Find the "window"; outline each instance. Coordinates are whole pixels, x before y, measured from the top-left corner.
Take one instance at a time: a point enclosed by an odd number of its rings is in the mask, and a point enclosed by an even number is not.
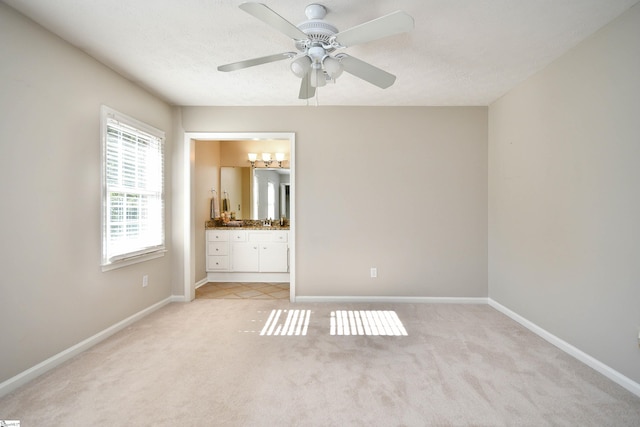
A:
[[[164,184],[163,175],[164,153],[164,132],[103,106],[101,110],[102,161],[102,187],[103,191],[102,212],[103,241],[102,258],[103,271],[164,255]]]

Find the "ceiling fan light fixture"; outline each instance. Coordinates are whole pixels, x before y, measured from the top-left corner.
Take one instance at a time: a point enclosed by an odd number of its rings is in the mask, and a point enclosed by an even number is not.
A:
[[[341,75],[343,71],[343,67],[340,61],[328,55],[324,60],[323,65],[324,69],[331,79],[335,80]]]
[[[300,78],[304,77],[309,71],[311,67],[312,60],[309,56],[305,55],[298,58],[293,61],[290,66],[291,69],[294,74],[295,75]]]
[[[335,82],[343,71],[383,89],[390,87],[395,82],[396,76],[349,55],[339,53],[331,56],[336,50],[370,42],[386,37],[408,32],[414,29],[414,19],[404,11],[399,10],[342,31],[324,19],[328,9],[320,4],[314,3],[307,6],[305,13],[308,19],[296,26],[262,3],[249,1],[240,4],[239,8],[283,34],[291,38],[298,52],[285,52],[241,61],[219,66],[218,71],[233,71],[292,58],[290,65],[292,72],[301,79],[299,99],[308,100],[316,94],[316,88],[325,86],[329,82]]]

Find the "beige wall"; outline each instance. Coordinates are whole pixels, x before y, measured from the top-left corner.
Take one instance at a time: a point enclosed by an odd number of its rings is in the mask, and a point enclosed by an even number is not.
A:
[[[296,240],[297,296],[388,296],[487,297],[487,108],[479,107],[456,108],[308,107],[250,108],[182,107],[184,131],[239,132],[295,132],[296,136]],[[369,267],[378,267],[378,279],[369,277]]]
[[[58,353],[171,295],[171,276],[172,244],[168,236],[168,254],[162,258],[103,273],[101,269],[101,178],[100,105],[104,104],[167,132],[167,154],[172,152],[172,109],[166,104],[0,3],[0,180],[3,186],[0,214],[0,257],[1,261],[0,294],[2,317],[0,324],[0,383]],[[167,178],[167,235],[171,237],[171,183]],[[149,274],[149,287],[142,288],[142,274]],[[165,176],[171,177],[172,165],[168,162]]]
[[[635,381],[640,382],[640,351],[638,344],[640,311],[640,125],[640,5],[631,10],[570,52],[489,107],[489,294],[491,298]]]

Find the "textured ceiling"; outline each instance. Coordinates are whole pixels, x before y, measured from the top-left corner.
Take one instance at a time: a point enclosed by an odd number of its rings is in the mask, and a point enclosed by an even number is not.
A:
[[[319,89],[317,97],[308,102],[314,105],[430,106],[487,105],[615,18],[639,0],[350,0],[323,0],[328,12],[327,19],[341,31],[401,8],[415,19],[415,31],[344,49],[347,53],[396,75],[395,85],[382,90],[345,72],[336,83]],[[7,4],[125,76],[176,105],[223,106],[307,105],[307,101],[298,100],[299,80],[291,72],[286,60],[228,73],[217,72],[217,66],[246,59],[295,50],[290,39],[238,8],[241,0],[2,0]],[[296,25],[305,20],[304,9],[312,1],[264,0],[265,4]]]

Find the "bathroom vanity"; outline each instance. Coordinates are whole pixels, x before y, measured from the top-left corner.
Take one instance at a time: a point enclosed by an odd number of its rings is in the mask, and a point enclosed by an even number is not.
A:
[[[267,227],[263,228],[235,228],[215,227],[206,230],[206,267],[208,282],[250,282],[289,282],[289,229]]]

